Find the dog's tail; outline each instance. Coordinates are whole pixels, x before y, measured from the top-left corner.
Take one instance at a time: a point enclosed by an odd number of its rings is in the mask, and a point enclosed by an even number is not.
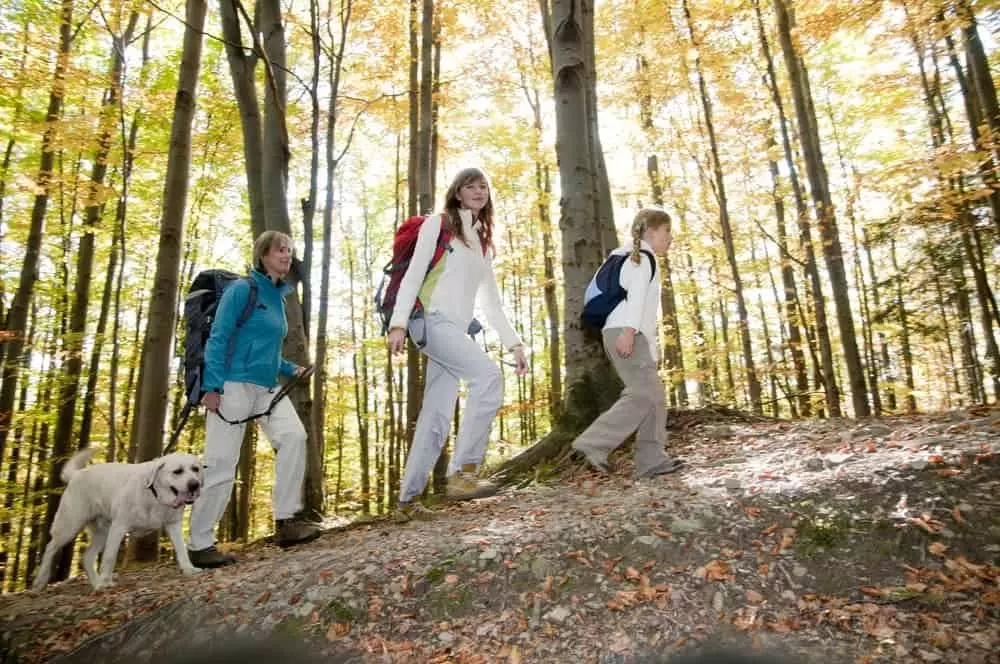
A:
[[[96,452],[96,448],[92,447],[87,447],[74,454],[64,465],[61,472],[61,478],[66,484],[81,470],[87,465]]]

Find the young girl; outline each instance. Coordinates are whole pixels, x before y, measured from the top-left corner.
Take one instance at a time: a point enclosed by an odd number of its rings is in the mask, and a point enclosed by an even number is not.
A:
[[[447,498],[454,500],[466,500],[493,495],[498,487],[475,476],[485,455],[490,429],[502,401],[503,384],[500,369],[467,334],[477,294],[481,292],[485,312],[505,347],[514,352],[518,376],[528,371],[522,342],[504,313],[492,262],[493,204],[485,175],[478,169],[468,168],[459,172],[446,192],[444,213],[428,217],[422,224],[410,263],[400,285],[388,332],[388,346],[396,354],[403,349],[406,330],[428,358],[423,399],[403,477],[395,519],[401,522],[429,516],[429,511],[413,500],[421,494],[449,433],[461,379],[467,382],[468,395],[448,471]],[[447,250],[428,274],[428,269],[443,228],[453,234]],[[423,306],[422,316],[410,320],[418,295]]]
[[[618,400],[595,420],[573,443],[573,449],[582,454],[593,468],[608,473],[607,456],[622,443],[632,432],[638,430],[635,446],[635,478],[643,478],[674,472],[681,465],[680,461],[667,455],[664,450],[666,439],[666,398],[663,384],[657,372],[659,311],[661,283],[659,267],[643,255],[643,250],[659,256],[665,255],[671,243],[670,218],[662,209],[647,208],[639,211],[632,225],[632,247],[620,247],[613,252],[623,255],[631,252],[631,259],[623,264],[620,275],[621,286],[627,290],[627,298],[621,301],[609,315],[603,329],[604,348],[625,386]]]

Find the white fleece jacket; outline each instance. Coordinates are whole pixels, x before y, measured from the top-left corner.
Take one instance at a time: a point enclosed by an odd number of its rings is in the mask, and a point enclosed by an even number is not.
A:
[[[496,330],[504,346],[509,349],[521,344],[521,340],[505,314],[492,262],[492,251],[483,254],[478,234],[479,221],[473,225],[471,211],[459,210],[465,238],[469,240],[469,247],[456,237],[451,239],[448,249],[428,275],[427,270],[433,257],[442,223],[441,215],[430,216],[421,226],[411,261],[401,282],[389,328],[406,328],[418,295],[426,311],[444,315],[464,328],[473,318],[477,294],[488,321]]]
[[[604,329],[630,327],[646,337],[655,359],[659,356],[659,344],[658,323],[660,319],[661,297],[661,276],[658,261],[655,262],[655,270],[651,273],[650,261],[645,254],[641,254],[639,265],[630,260],[623,264],[620,275],[620,285],[627,290],[627,298],[619,303],[607,318]],[[629,254],[633,249],[629,246],[623,246],[613,251],[614,254]],[[641,240],[641,248],[653,253],[652,246]]]

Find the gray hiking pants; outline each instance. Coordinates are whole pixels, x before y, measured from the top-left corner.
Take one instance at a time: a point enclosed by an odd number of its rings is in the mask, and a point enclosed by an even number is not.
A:
[[[632,432],[638,430],[635,445],[635,474],[639,476],[668,459],[664,449],[666,442],[666,398],[664,386],[657,372],[657,362],[652,356],[649,344],[644,335],[636,334],[633,354],[627,358],[620,357],[615,349],[615,343],[622,332],[622,328],[610,328],[603,331],[603,346],[615,370],[624,383],[624,389],[616,402],[596,419],[573,443],[573,448],[595,460],[606,461],[609,454],[623,443]]]
[[[407,459],[399,497],[400,501],[407,502],[423,492],[429,474],[436,463],[450,430],[461,379],[467,382],[468,392],[448,472],[449,477],[467,464],[480,465],[485,456],[489,435],[495,415],[502,403],[503,383],[499,367],[466,332],[466,327],[455,323],[439,313],[427,312],[423,318],[411,321],[408,332],[413,340],[426,342],[421,350],[428,358],[422,407],[417,419],[412,445]]]

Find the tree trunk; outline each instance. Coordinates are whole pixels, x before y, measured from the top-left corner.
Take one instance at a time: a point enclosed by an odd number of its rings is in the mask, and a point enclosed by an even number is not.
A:
[[[263,128],[257,93],[255,72],[259,54],[256,49],[246,47],[242,29],[252,30],[251,25],[241,29],[240,0],[220,0],[220,18],[226,53],[234,88],[234,96],[238,107],[243,141],[245,170],[247,179],[251,225],[255,236],[266,230],[263,183]]]
[[[60,15],[60,45],[55,65],[46,114],[40,162],[35,184],[36,189],[22,264],[17,288],[7,314],[5,329],[7,334],[0,338],[0,356],[3,360],[2,382],[0,382],[0,459],[3,459],[12,418],[25,343],[25,332],[35,284],[37,280],[42,241],[56,151],[59,147],[58,132],[63,108],[65,77],[73,35],[73,0],[62,0]],[[52,471],[56,479],[63,459],[57,459]]]
[[[904,372],[904,378],[907,389],[906,400],[908,413],[915,413],[917,408],[914,390],[913,360],[909,334],[909,321],[903,295],[903,276],[898,263],[895,238],[890,236],[890,256],[893,269],[895,273],[896,297],[896,306],[900,328],[900,339]]]
[[[113,137],[114,118],[118,105],[126,45],[130,42],[140,14],[133,10],[122,35],[112,35],[110,59],[109,83],[102,102],[100,123],[85,212],[84,227],[77,254],[76,279],[68,334],[64,343],[65,360],[53,440],[53,450],[71,450],[80,377],[92,278],[95,244],[95,231],[99,226],[105,202],[102,191],[107,170],[107,161]],[[87,438],[77,437],[78,448],[82,449]],[[60,478],[51,488],[55,491],[62,483]]]
[[[320,116],[319,89],[322,47],[319,30],[319,0],[309,0],[310,25],[309,29],[312,66],[310,82],[307,89],[310,99],[310,162],[308,195],[300,201],[302,213],[304,251],[302,261],[303,288],[302,305],[303,324],[307,337],[310,335],[312,295],[312,269],[314,253],[314,222],[318,192],[318,186],[320,155]],[[314,385],[314,400],[317,404],[321,401]]]
[[[417,173],[419,210],[419,214],[431,214],[434,209],[434,192],[432,188],[431,153],[433,124],[432,107],[434,20],[434,0],[423,0],[421,27],[419,110],[419,140]]]
[[[783,151],[795,202],[801,245],[805,252],[805,271],[810,285],[805,292],[811,291],[815,306],[815,335],[810,336],[807,329],[806,334],[808,343],[814,337],[819,349],[819,362],[813,370],[820,375],[828,411],[833,416],[840,416],[840,393],[835,378],[833,357],[823,293],[811,235],[809,216],[804,194],[798,175],[798,170],[793,153],[788,121],[778,83],[772,54],[764,26],[759,0],[753,0],[759,35],[767,73],[766,80],[777,112],[782,139]],[[803,390],[803,400],[800,404],[803,416],[811,415],[811,403]],[[800,326],[807,328],[807,323],[801,313],[803,309],[802,302],[797,300],[795,308]]]
[[[560,203],[564,284],[564,337],[566,341],[566,382],[568,386],[563,413],[554,424],[551,432],[534,445],[501,466],[500,473],[509,478],[534,468],[539,462],[565,455],[571,442],[618,394],[610,386],[620,384],[598,344],[585,338],[579,319],[585,287],[612,244],[616,244],[609,189],[597,127],[596,76],[593,53],[593,5],[591,0],[542,0],[540,4],[549,32],[547,36],[552,60],[556,117],[556,149],[559,165],[562,197]]]
[[[124,226],[126,218],[128,195],[142,110],[136,110],[129,128],[122,159],[120,193],[116,202],[116,211],[100,312],[89,363],[87,383],[80,428],[80,448],[89,447],[95,401],[98,385],[100,363],[112,301],[119,302],[121,276],[120,265],[123,261]],[[107,454],[109,462],[114,460],[117,444],[115,391],[117,362],[112,361],[111,389],[108,401],[108,440]],[[152,30],[152,17],[147,15],[146,27],[143,35],[141,71],[145,71],[149,58],[149,43]],[[112,339],[114,358],[118,352],[118,313],[116,305],[114,330]],[[118,277],[119,289],[115,291],[116,273]]]
[[[963,403],[961,399],[962,391],[959,364],[956,356],[951,332],[953,327],[948,314],[947,299],[941,277],[942,274],[947,273],[947,269],[937,252],[931,252],[928,248],[927,252],[932,264],[932,277],[935,289],[936,301],[941,319],[942,331],[946,344],[948,365],[951,369],[950,373],[953,381],[952,392],[959,397],[959,404]],[[950,408],[952,404],[952,397],[948,395],[946,405]]]
[[[734,243],[728,208],[728,203],[723,172],[715,133],[712,106],[701,64],[700,48],[687,0],[683,0],[682,5],[687,22],[691,43],[695,51],[694,59],[702,110],[708,136],[717,201],[719,209],[719,219],[737,307],[738,323],[750,402],[752,408],[755,414],[762,416],[761,387],[756,371],[748,321],[748,313]]]
[[[17,82],[13,100],[9,123],[10,129],[9,136],[0,168],[0,265],[6,260],[3,255],[4,235],[7,226],[4,222],[4,207],[11,162],[17,140],[18,129],[24,107],[23,92],[27,80],[25,73],[28,56],[29,38],[31,27],[30,19],[26,18],[24,24],[22,38],[22,52],[15,78]],[[4,284],[0,281],[0,325],[4,325],[6,320],[6,294]],[[2,374],[5,345],[4,341],[0,339],[0,379],[2,379]]]
[[[688,398],[683,359],[683,352],[672,273],[670,256],[668,253],[662,260],[663,287],[661,293],[662,323],[665,328],[665,341],[663,345],[663,359],[668,368],[668,392],[671,406],[687,406]],[[648,176],[653,205],[662,207],[664,203],[663,188],[660,175],[658,158],[654,148],[656,144],[653,117],[653,108],[648,69],[648,62],[643,52],[644,40],[644,32],[640,32],[640,53],[638,57],[640,123],[651,151],[646,158]]]
[[[876,416],[882,415],[882,406],[878,380],[878,367],[871,327],[871,317],[866,286],[857,239],[857,222],[855,214],[855,206],[859,196],[856,188],[861,181],[855,168],[848,169],[841,145],[832,108],[828,105],[828,114],[833,132],[834,142],[846,190],[846,214],[850,224],[850,234],[854,257],[853,265],[855,282],[855,288],[859,295],[862,332],[869,384],[872,397],[872,405]],[[854,188],[848,183],[854,181]]]
[[[562,197],[560,203],[560,226],[563,236],[564,309],[567,368],[566,383],[571,386],[597,366],[607,362],[599,345],[586,340],[579,321],[585,287],[614,242],[607,242],[609,233],[614,235],[614,226],[605,227],[607,221],[594,213],[607,203],[597,201],[598,193],[608,189],[607,182],[599,183],[602,173],[595,169],[595,153],[600,150],[596,128],[596,108],[590,104],[593,62],[590,56],[593,5],[591,0],[553,0],[551,4],[553,71],[556,118],[556,149],[559,166]]]
[[[995,170],[1000,164],[996,142],[1000,134],[1000,106],[988,59],[980,37],[975,16],[967,0],[959,0],[956,4],[956,13],[961,20],[968,68],[977,106],[982,110],[982,118],[991,134],[985,142],[993,157],[993,169],[985,166],[981,169],[985,185],[992,191],[991,200],[994,204],[993,220],[996,231],[1000,234],[1000,210],[997,178]],[[968,94],[967,89],[962,92]]]
[[[205,0],[187,0],[184,42],[176,93],[164,190],[157,259],[141,361],[135,408],[133,441],[137,448],[137,461],[146,461],[159,456],[162,451],[170,368],[172,333],[175,327],[181,246],[183,237],[191,154],[192,130],[196,108],[197,86],[201,62],[202,34],[207,9]],[[155,560],[157,553],[157,538],[156,534],[143,538],[133,549],[134,558],[143,561]]]
[[[15,573],[8,576],[9,564],[9,554],[11,550],[17,551],[19,547],[12,547],[10,542],[12,525],[16,515],[14,508],[16,495],[21,492],[18,480],[21,449],[24,444],[24,422],[19,422],[15,429],[10,451],[3,504],[6,516],[0,521],[0,592],[4,592],[4,582],[7,581],[7,591],[12,590],[17,580]],[[24,353],[23,368],[26,374],[30,369],[33,352],[37,317],[33,311],[29,324],[26,340],[28,351]],[[22,379],[18,399],[18,412],[25,413],[27,406],[29,381]],[[22,506],[21,513],[26,512],[25,506]],[[30,449],[29,451],[29,468],[30,466]]]
[[[884,331],[879,330],[877,336],[879,343],[880,364],[886,384],[886,405],[890,411],[896,411],[896,401],[894,383],[894,375],[892,371],[888,341]],[[878,316],[881,312],[879,281],[877,275],[870,241],[867,228],[862,227],[862,246],[866,254],[872,286],[872,300],[874,315]]]
[[[855,417],[864,417],[870,414],[863,366],[857,344],[847,282],[837,224],[822,153],[815,112],[812,104],[806,68],[792,41],[791,30],[793,19],[786,3],[792,0],[774,0],[780,39],[790,77],[794,103],[799,124],[799,132],[817,218],[823,243],[823,251],[832,288],[845,363],[851,388],[851,397]]]
[[[256,455],[256,438],[254,428],[249,426],[245,428],[238,467],[238,479],[235,485],[236,489],[236,500],[233,501],[235,522],[230,538],[250,542],[252,514],[252,502],[255,477]]]
[[[995,401],[1000,402],[1000,352],[993,329],[993,320],[991,314],[991,294],[986,272],[978,262],[969,227],[972,226],[971,216],[967,212],[961,224],[960,235],[966,258],[972,271],[977,295],[980,305],[981,326],[986,346],[986,357],[990,362],[991,368],[988,375],[984,370],[984,376],[992,387]]]
[[[780,193],[780,178],[778,164],[772,157],[768,160],[772,183],[772,196],[775,208],[777,236],[782,279],[783,295],[782,301],[787,329],[788,344],[794,368],[796,404],[789,403],[793,413],[800,412],[804,417],[811,413],[808,375],[803,348],[800,309],[792,257],[788,247],[787,233],[785,225],[785,211],[784,200]],[[768,154],[776,144],[774,137],[770,136],[768,142]]]
[[[550,416],[554,421],[562,410],[562,345],[560,319],[557,298],[557,288],[554,264],[554,246],[550,211],[551,189],[549,166],[544,162],[543,135],[540,95],[537,87],[529,89],[522,81],[522,89],[533,112],[533,157],[535,164],[535,183],[536,205],[543,251],[543,273],[544,277],[543,296],[547,315],[549,338],[549,365],[550,371],[549,392]]]

